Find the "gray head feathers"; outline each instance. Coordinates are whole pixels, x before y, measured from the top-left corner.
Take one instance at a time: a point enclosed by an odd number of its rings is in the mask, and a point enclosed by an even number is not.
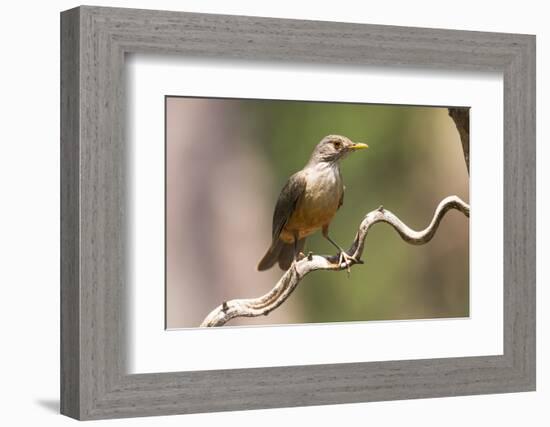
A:
[[[369,147],[365,144],[359,143],[355,143],[345,136],[337,135],[327,135],[316,146],[307,165],[313,165],[322,162],[328,162],[330,163],[338,161],[345,157],[349,152]]]

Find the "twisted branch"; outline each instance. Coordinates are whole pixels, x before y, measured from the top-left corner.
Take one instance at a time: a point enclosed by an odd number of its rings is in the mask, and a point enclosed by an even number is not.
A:
[[[202,322],[201,327],[207,327],[222,326],[232,319],[238,317],[254,317],[267,315],[281,305],[294,291],[304,276],[315,270],[344,270],[348,267],[344,263],[338,264],[339,256],[332,256],[311,255],[293,263],[289,270],[284,274],[273,288],[266,294],[257,298],[245,299],[236,299],[225,302],[213,310]],[[432,220],[428,227],[421,231],[416,231],[410,228],[405,224],[392,212],[381,207],[367,214],[362,221],[353,243],[347,253],[360,262],[365,246],[366,238],[370,228],[376,223],[383,222],[390,224],[397,232],[403,240],[410,244],[419,245],[429,242],[435,234],[442,219],[449,210],[456,209],[469,218],[470,206],[456,196],[449,196],[442,200],[436,209]],[[349,266],[357,264],[354,262]]]

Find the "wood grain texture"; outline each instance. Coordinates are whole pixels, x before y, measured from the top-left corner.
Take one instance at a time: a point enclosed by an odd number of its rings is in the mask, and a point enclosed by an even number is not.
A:
[[[61,400],[62,413],[78,419],[92,419],[266,408],[532,390],[535,386],[535,45],[534,36],[415,28],[108,8],[82,7],[62,13],[61,173],[62,285],[62,357]],[[293,62],[298,67],[306,62],[339,66],[383,65],[439,69],[501,71],[504,76],[504,355],[497,356],[206,371],[130,375],[126,373],[126,294],[130,278],[126,254],[130,241],[126,225],[127,187],[126,141],[124,137],[125,105],[124,56],[128,53],[174,54],[192,57]]]

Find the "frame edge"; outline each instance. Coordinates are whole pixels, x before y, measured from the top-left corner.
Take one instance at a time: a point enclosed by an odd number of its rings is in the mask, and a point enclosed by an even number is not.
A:
[[[267,404],[259,396],[256,400],[241,389],[242,396],[234,403],[216,407],[182,387],[179,381],[156,374],[127,378],[128,383],[105,383],[105,378],[120,368],[118,355],[113,355],[104,334],[114,323],[112,318],[99,317],[89,309],[91,298],[105,303],[102,282],[89,282],[85,272],[89,260],[86,243],[79,240],[86,231],[86,204],[89,160],[86,156],[90,135],[85,134],[89,121],[98,111],[83,112],[84,105],[116,105],[116,98],[102,98],[95,91],[103,80],[117,88],[122,80],[104,63],[116,66],[127,47],[152,51],[164,45],[157,40],[178,34],[184,24],[195,24],[202,30],[204,14],[176,12],[182,22],[166,19],[172,12],[82,6],[62,13],[61,120],[61,172],[62,256],[61,273],[62,351],[61,370],[61,413],[79,419],[97,419],[235,410],[317,405],[442,396],[436,387],[422,387],[415,395],[404,389],[390,398],[378,395],[374,398],[359,395],[361,388],[346,385],[340,390],[336,381],[324,387],[325,391],[334,391],[334,397],[321,399],[320,390],[306,390],[304,397],[290,404],[278,401]],[[525,232],[517,249],[524,256],[520,275],[528,280],[514,284],[511,302],[520,302],[516,314],[528,316],[510,336],[511,352],[506,351],[506,358],[491,358],[479,367],[489,389],[478,383],[462,390],[442,388],[452,395],[529,391],[535,389],[535,351],[534,320],[535,273],[530,269],[534,262],[534,241],[523,241],[535,230],[534,193],[534,170],[520,170],[518,175],[522,187],[520,201],[526,201],[526,206],[516,203],[514,211],[523,211],[526,224],[515,224],[516,230]],[[510,58],[516,59],[512,69],[514,94],[523,91],[520,104],[510,103],[520,110],[520,122],[513,124],[513,141],[524,141],[528,151],[522,155],[512,152],[514,161],[528,168],[534,159],[534,81],[522,81],[522,76],[528,80],[534,77],[534,36],[507,34],[499,58],[493,59],[498,65],[483,62],[482,68],[510,66]],[[493,45],[500,34],[466,32],[481,46],[487,36]],[[266,23],[294,21],[251,17],[244,20],[235,15],[231,19]],[[212,384],[219,384],[219,377],[203,384],[210,399],[216,399],[212,392]],[[154,18],[162,17],[159,27],[152,30],[147,16],[154,12]],[[222,385],[237,376],[237,372],[217,372],[224,380]],[[429,31],[430,40],[436,40],[449,30]],[[139,43],[127,44],[130,36],[144,37]],[[266,381],[250,378],[247,382],[258,387]],[[90,58],[91,46],[103,62]],[[321,22],[322,29],[334,28],[331,22]],[[173,53],[180,48],[170,45],[163,51]],[[155,46],[147,45],[146,40],[154,35]],[[108,134],[101,128],[100,136],[112,136],[116,130]],[[221,15],[208,14],[208,20],[214,20]],[[186,375],[176,376],[178,380],[189,379]],[[124,22],[124,29],[118,27],[119,22]],[[526,331],[527,339],[519,339]],[[526,62],[516,60],[520,55]],[[95,293],[95,285],[102,293]],[[94,70],[87,69],[93,62]],[[351,24],[355,27],[369,24]],[[189,377],[202,376],[200,372]],[[288,51],[276,55],[289,55]],[[222,393],[217,399],[224,401]],[[431,360],[422,362],[432,365]]]
[[[60,185],[61,189],[60,208],[60,229],[61,233],[60,250],[60,277],[61,281],[60,298],[60,310],[61,314],[60,337],[60,413],[81,420],[80,353],[80,322],[79,237],[79,184],[80,164],[79,160],[80,102],[80,8],[75,8],[60,13],[60,46],[61,50],[60,61],[60,117],[61,121],[60,136]]]

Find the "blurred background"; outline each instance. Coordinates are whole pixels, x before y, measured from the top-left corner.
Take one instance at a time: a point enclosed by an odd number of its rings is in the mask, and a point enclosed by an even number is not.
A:
[[[277,266],[266,272],[256,272],[256,265],[270,244],[272,215],[278,194],[289,176],[304,166],[316,144],[327,134],[342,134],[355,141],[369,143],[369,149],[349,155],[341,164],[346,190],[344,203],[331,224],[331,237],[343,247],[348,248],[364,215],[382,205],[393,212],[410,227],[420,229],[427,226],[437,205],[444,197],[455,194],[469,203],[469,180],[458,132],[446,108],[291,101],[216,99],[166,97],[166,328],[196,328],[211,310],[228,299],[258,297],[271,289],[283,273]],[[244,325],[469,317],[469,223],[462,213],[451,211],[445,217],[432,241],[426,245],[414,246],[405,243],[389,225],[379,223],[369,231],[363,256],[365,264],[353,267],[350,278],[344,272],[317,271],[306,276],[288,300],[267,316],[231,320],[227,326]],[[335,254],[335,250],[318,232],[307,239],[305,253]]]

